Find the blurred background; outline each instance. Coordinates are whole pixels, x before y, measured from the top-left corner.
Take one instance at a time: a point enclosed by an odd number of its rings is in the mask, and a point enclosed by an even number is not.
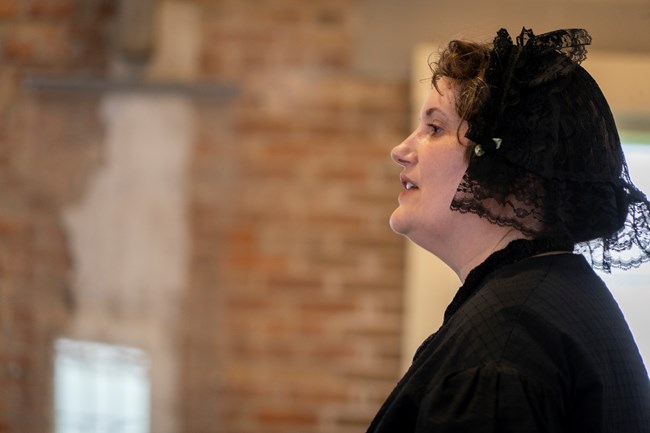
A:
[[[489,40],[503,26],[516,36],[524,25],[540,33],[563,27],[585,27],[593,37],[593,50],[635,56],[650,56],[650,3],[646,0],[441,1],[335,0],[0,0],[0,433],[143,433],[362,432],[400,375],[411,349],[402,350],[409,316],[404,290],[410,274],[407,243],[389,230],[387,222],[399,192],[398,167],[389,160],[389,150],[409,132],[412,105],[411,84],[424,77],[415,76],[412,58],[415,46],[461,37]],[[631,83],[622,75],[618,80],[648,100],[648,80]],[[637,113],[627,118],[642,133],[650,119]],[[426,66],[426,55],[415,60]]]

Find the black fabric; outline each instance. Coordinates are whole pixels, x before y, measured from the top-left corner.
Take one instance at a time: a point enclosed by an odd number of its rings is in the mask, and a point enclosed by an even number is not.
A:
[[[595,81],[579,64],[586,58],[586,45],[591,44],[591,36],[583,29],[560,30],[538,35],[524,28],[514,45],[506,29],[501,29],[495,38],[485,79],[488,86],[488,96],[484,106],[468,120],[469,129],[466,135],[479,149],[471,157],[468,168],[451,204],[451,209],[466,213],[474,213],[498,225],[514,227],[532,237],[567,237],[578,245],[578,251],[587,254],[593,267],[607,271],[612,267],[627,269],[650,260],[650,204],[644,194],[635,187],[629,175],[613,115],[604,95]]]
[[[497,251],[491,255],[482,263],[471,271],[445,311],[443,319],[443,326],[450,320],[453,315],[462,305],[467,300],[477,291],[486,275],[503,266],[515,263],[525,258],[544,253],[564,251],[571,251],[574,247],[572,243],[566,239],[560,238],[542,238],[533,240],[523,239],[515,240],[509,243],[504,249]],[[432,339],[436,336],[433,334],[426,339],[416,351],[414,358],[415,359]]]
[[[511,264],[488,262],[479,272],[482,276],[476,287],[454,310],[438,331],[423,347],[410,368],[387,399],[368,429],[369,433],[407,432],[428,433],[438,432],[489,433],[525,432],[602,433],[650,433],[650,382],[638,350],[622,314],[606,286],[595,274],[583,256],[564,253],[523,258]]]

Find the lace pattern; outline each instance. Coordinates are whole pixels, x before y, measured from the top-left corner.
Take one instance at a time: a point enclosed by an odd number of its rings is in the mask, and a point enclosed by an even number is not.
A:
[[[514,44],[507,31],[501,28],[494,41],[490,64],[486,74],[490,95],[483,109],[470,120],[467,137],[482,149],[470,159],[469,166],[451,205],[452,210],[474,213],[498,225],[512,226],[533,237],[561,237],[570,239],[576,246],[576,250],[587,255],[593,267],[607,271],[614,267],[628,269],[650,260],[650,205],[645,195],[635,187],[630,178],[612,113],[602,92],[591,76],[578,64],[586,58],[586,47],[591,41],[589,34],[583,29],[560,30],[537,36],[530,30],[524,28]]]

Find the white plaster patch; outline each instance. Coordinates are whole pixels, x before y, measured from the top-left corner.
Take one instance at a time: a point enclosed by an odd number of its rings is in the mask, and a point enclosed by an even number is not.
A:
[[[187,101],[177,97],[130,95],[116,95],[105,98],[103,112],[107,130],[105,164],[92,180],[84,201],[66,211],[65,217],[70,236],[75,265],[75,288],[80,305],[97,302],[108,303],[116,307],[137,310],[157,299],[162,302],[181,290],[185,283],[187,263],[186,182],[189,153],[193,132],[191,107]]]
[[[191,103],[182,97],[127,94],[107,96],[102,106],[106,135],[104,164],[90,181],[83,200],[64,212],[74,269],[73,286],[77,307],[69,331],[69,337],[134,346],[144,349],[152,360],[151,379],[151,427],[158,433],[172,433],[176,431],[178,352],[174,336],[178,325],[180,297],[187,284],[188,262],[187,182],[190,151],[193,140],[193,115]]]

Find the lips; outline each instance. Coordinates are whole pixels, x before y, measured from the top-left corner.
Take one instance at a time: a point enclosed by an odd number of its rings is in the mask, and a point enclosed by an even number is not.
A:
[[[401,174],[400,179],[403,186],[407,191],[409,190],[418,189],[418,187],[412,180],[407,177]]]

